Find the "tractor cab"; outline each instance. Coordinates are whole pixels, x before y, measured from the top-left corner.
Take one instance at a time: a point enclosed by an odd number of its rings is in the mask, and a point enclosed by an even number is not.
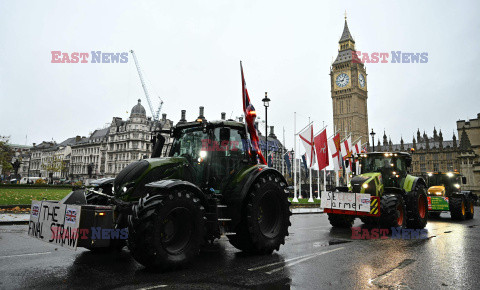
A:
[[[383,184],[386,187],[391,187],[402,188],[408,173],[408,169],[411,165],[411,156],[407,153],[376,152],[371,153],[361,154],[360,153],[359,158],[362,174],[369,173],[380,173]]]
[[[168,158],[184,158],[186,162],[185,166],[187,169],[184,175],[186,180],[198,185],[201,188],[212,188],[216,190],[221,190],[243,169],[256,164],[256,160],[251,157],[244,124],[238,122],[225,120],[208,122],[202,118],[196,121],[179,124],[170,131],[170,135],[174,138],[170,148],[167,148]],[[161,135],[157,135],[157,139],[162,138]]]
[[[457,172],[429,172],[426,177],[426,181],[428,186],[428,195],[433,196],[447,196],[453,193],[461,193],[461,185],[466,183],[466,178]]]

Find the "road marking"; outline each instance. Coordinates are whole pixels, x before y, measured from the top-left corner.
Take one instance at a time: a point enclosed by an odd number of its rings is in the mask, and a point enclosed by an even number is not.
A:
[[[308,254],[306,255],[301,256],[293,258],[292,258],[282,261],[269,264],[253,268],[248,269],[248,271],[254,271],[259,270],[265,268],[266,268],[288,262],[299,259],[315,255],[316,254]]]
[[[413,259],[404,259],[403,261],[399,263],[396,267],[378,276],[377,278],[373,279],[369,279],[368,283],[371,285],[374,285],[382,288],[383,287],[389,288],[389,285],[383,284],[381,284],[382,281],[390,276],[399,270],[402,269],[415,262],[415,260]]]
[[[168,286],[169,285],[155,285],[157,286],[152,286],[143,288],[139,288],[139,290],[149,290],[153,289],[164,288]]]
[[[12,255],[4,256],[0,256],[0,258],[4,258],[17,257],[27,256],[38,255],[50,254],[52,252],[42,252],[40,253],[36,253],[24,254]]]
[[[344,249],[344,247],[340,247],[340,248],[333,249],[328,251],[317,253],[316,253],[312,255],[296,261],[285,265],[281,267],[272,270],[264,273],[268,274],[271,274],[279,271],[287,267],[288,267],[304,262],[316,257],[336,251]]]

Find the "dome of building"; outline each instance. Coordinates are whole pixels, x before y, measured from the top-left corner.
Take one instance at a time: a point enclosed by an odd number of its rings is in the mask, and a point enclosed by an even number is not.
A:
[[[141,101],[142,100],[138,99],[138,103],[132,108],[130,117],[146,117],[146,112],[145,108],[141,105]]]

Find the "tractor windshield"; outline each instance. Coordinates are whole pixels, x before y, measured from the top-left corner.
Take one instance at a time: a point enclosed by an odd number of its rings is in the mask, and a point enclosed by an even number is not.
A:
[[[202,145],[209,139],[209,134],[203,132],[202,128],[197,127],[193,128],[185,129],[179,132],[174,141],[170,153],[170,157],[176,157],[181,156],[186,158],[190,161],[196,160],[199,158],[203,158],[204,153],[201,153],[202,149]]]
[[[404,159],[394,156],[388,156],[377,154],[379,155],[369,155],[365,158],[362,159],[361,164],[363,173],[370,172],[382,172],[382,174],[386,174],[388,172],[399,172],[396,174],[401,174],[407,171],[406,167],[406,163]]]
[[[460,188],[461,180],[461,176],[457,174],[449,173],[444,174],[442,173],[433,173],[435,174],[430,173],[427,177],[427,182],[429,187],[434,186],[444,186],[447,191],[448,192],[452,192],[456,191]]]

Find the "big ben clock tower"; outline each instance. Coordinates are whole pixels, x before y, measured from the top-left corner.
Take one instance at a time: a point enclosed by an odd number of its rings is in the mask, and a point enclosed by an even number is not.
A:
[[[351,61],[356,59],[355,48],[355,42],[350,33],[345,16],[345,23],[343,32],[339,42],[339,49],[338,54],[330,69],[331,85],[331,93],[333,108],[334,129],[339,132],[342,139],[351,134],[353,143],[360,138],[363,144],[369,141],[368,135],[367,86],[367,75],[364,65],[358,61]]]

